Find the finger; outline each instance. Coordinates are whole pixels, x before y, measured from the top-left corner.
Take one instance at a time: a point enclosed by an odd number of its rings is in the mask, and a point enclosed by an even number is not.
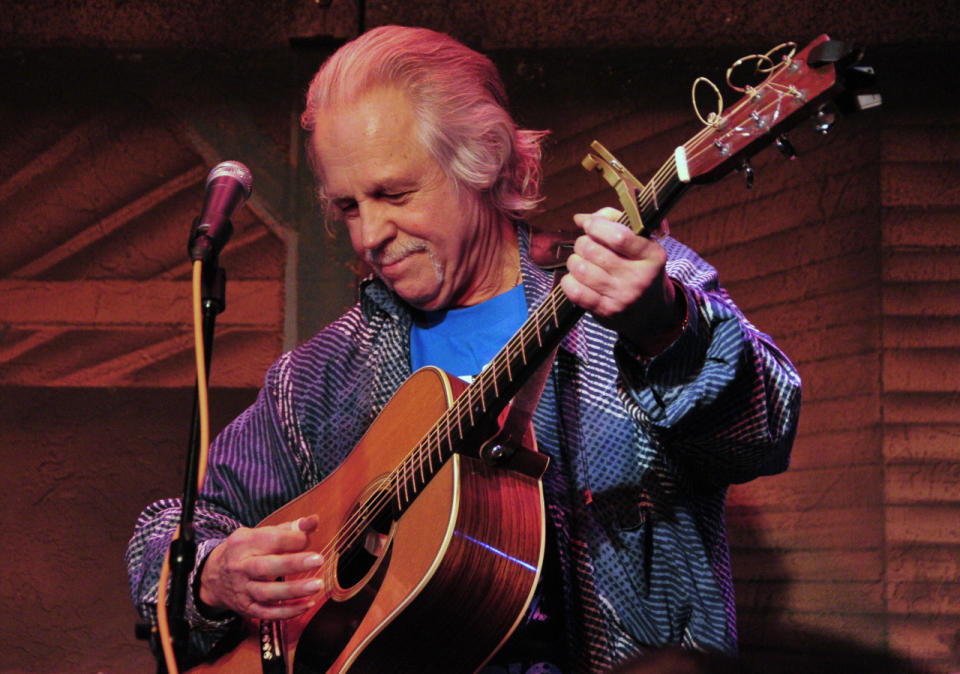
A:
[[[302,517],[287,523],[288,524],[279,526],[289,526],[294,532],[300,532],[309,533],[317,529],[319,521],[318,515],[309,515],[311,516]]]
[[[309,543],[309,534],[317,528],[317,520],[315,516],[311,516],[276,525],[259,527],[252,530],[247,542],[251,549],[258,554],[273,554],[304,551]]]
[[[572,303],[588,311],[595,311],[603,300],[603,296],[588,286],[577,280],[572,273],[563,276],[561,279],[561,288]]]
[[[251,598],[257,603],[263,605],[271,605],[286,602],[296,602],[309,599],[323,592],[324,588],[323,580],[318,577],[308,577],[308,578],[292,581],[251,581],[248,585],[247,590]]]
[[[249,556],[243,563],[243,573],[251,579],[266,580],[273,580],[277,578],[308,572],[320,568],[323,564],[324,559],[321,554],[310,552],[292,553]]]
[[[602,252],[591,250],[592,247],[600,247],[596,243],[578,243],[575,247],[575,253],[570,256],[567,261],[568,275],[590,290],[601,295],[607,294],[612,286],[612,280],[609,268],[617,264],[614,260],[608,259],[614,255],[608,251]]]
[[[582,281],[589,283],[588,278],[594,278],[598,280],[608,280],[607,277],[614,276],[626,267],[631,261],[609,248],[603,243],[594,239],[590,235],[579,236],[575,242],[573,252],[578,257],[574,259],[574,265],[567,265],[575,267],[580,264],[581,268],[579,270],[583,275]]]
[[[621,211],[611,207],[605,207],[591,213],[580,213],[574,214],[573,218],[575,223],[582,228],[582,222],[589,217],[598,217],[612,221],[619,221],[623,214]]]
[[[575,221],[583,230],[586,236],[619,255],[626,258],[635,259],[641,257],[644,249],[651,243],[650,239],[636,235],[630,228],[623,224],[603,217],[597,214],[582,214],[574,217]]]
[[[264,604],[253,602],[244,608],[241,612],[248,617],[259,620],[287,620],[301,615],[305,613],[317,604],[317,600],[309,599],[287,601],[278,603]]]

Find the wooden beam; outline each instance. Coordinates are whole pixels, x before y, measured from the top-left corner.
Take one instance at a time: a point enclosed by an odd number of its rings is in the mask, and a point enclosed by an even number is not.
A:
[[[33,350],[41,347],[51,342],[69,330],[69,328],[63,327],[58,328],[40,329],[15,342],[11,343],[6,339],[0,340],[0,363],[9,363]]]
[[[178,335],[171,338],[152,343],[136,350],[74,371],[50,381],[45,385],[67,387],[88,387],[124,385],[132,376],[144,368],[192,349],[192,343],[188,336]],[[218,328],[217,338],[222,338],[236,331],[238,327]]]
[[[206,172],[205,166],[199,165],[177,176],[90,226],[61,244],[13,272],[12,276],[16,278],[31,278],[37,276],[70,257],[94,245],[108,235],[122,227],[135,218],[144,214],[175,194],[202,181]]]
[[[105,329],[133,326],[182,326],[191,324],[191,282],[185,281],[150,280],[146,281],[115,281],[111,280],[52,282],[2,279],[0,283],[0,323],[9,323],[21,329],[40,329],[58,326],[80,329],[85,327]],[[227,286],[226,309],[217,319],[217,324],[283,330],[283,287],[281,281],[230,281]]]
[[[0,202],[4,201],[17,192],[36,178],[54,170],[56,166],[64,161],[80,147],[90,134],[90,130],[88,124],[79,124],[55,143],[32,159],[29,163],[0,184]]]

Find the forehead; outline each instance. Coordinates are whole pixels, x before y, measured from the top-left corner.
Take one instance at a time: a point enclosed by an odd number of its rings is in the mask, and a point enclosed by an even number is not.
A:
[[[378,87],[346,103],[320,108],[317,113],[314,131],[310,142],[324,183],[329,191],[345,179],[352,180],[358,173],[372,180],[382,180],[410,170],[418,163],[428,159],[426,150],[419,141],[416,121],[411,104],[405,95],[395,88]]]

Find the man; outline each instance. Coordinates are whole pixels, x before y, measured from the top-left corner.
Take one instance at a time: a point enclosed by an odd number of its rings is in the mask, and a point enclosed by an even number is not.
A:
[[[507,111],[504,88],[489,60],[445,36],[422,29],[385,27],[368,32],[339,50],[320,70],[311,86],[302,118],[322,199],[342,216],[356,253],[374,270],[356,307],[271,367],[257,401],[216,439],[197,516],[198,564],[187,609],[195,649],[206,650],[243,617],[284,620],[308,612],[325,588],[319,579],[281,580],[286,576],[321,567],[325,559],[306,548],[315,517],[250,529],[266,515],[318,483],[342,462],[401,383],[419,366],[432,364],[465,378],[477,374],[548,292],[551,280],[530,259],[529,231],[520,218],[538,203],[541,133],[517,129]],[[492,671],[601,671],[646,650],[671,644],[728,653],[736,649],[735,617],[723,512],[727,485],[786,469],[799,409],[799,377],[785,357],[744,318],[719,286],[713,268],[673,239],[637,237],[604,212],[574,217],[584,234],[577,239],[560,286],[571,301],[589,312],[564,338],[533,419],[540,450],[552,460],[543,479],[548,515],[548,544],[543,579],[522,626],[487,666]],[[160,564],[178,517],[178,501],[166,499],[143,511],[127,553],[133,596],[143,614],[153,621]]]

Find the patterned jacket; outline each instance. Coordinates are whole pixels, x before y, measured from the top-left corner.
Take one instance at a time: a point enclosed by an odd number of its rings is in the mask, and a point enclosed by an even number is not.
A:
[[[732,653],[736,651],[736,620],[724,514],[727,486],[786,469],[800,408],[800,379],[794,368],[767,336],[750,324],[718,284],[716,271],[690,249],[666,236],[667,272],[686,289],[688,314],[684,332],[662,354],[645,361],[631,356],[613,333],[585,315],[563,340],[534,418],[539,450],[552,458],[544,482],[545,501],[555,530],[564,600],[570,659],[579,670],[599,671],[647,647],[679,643],[695,648]],[[300,347],[282,356],[270,369],[256,401],[213,441],[205,486],[196,512],[198,562],[237,526],[251,526],[314,485],[341,463],[398,387],[410,375],[409,338],[411,319],[408,309],[377,280],[367,280],[356,306]],[[144,618],[154,622],[159,567],[179,517],[179,500],[157,501],[142,512],[126,553],[132,596]],[[199,615],[191,592],[187,607],[192,646],[201,652],[210,648],[237,620],[210,621]],[[528,307],[534,307],[548,294],[552,279],[528,259],[528,232],[520,227],[522,274]]]

